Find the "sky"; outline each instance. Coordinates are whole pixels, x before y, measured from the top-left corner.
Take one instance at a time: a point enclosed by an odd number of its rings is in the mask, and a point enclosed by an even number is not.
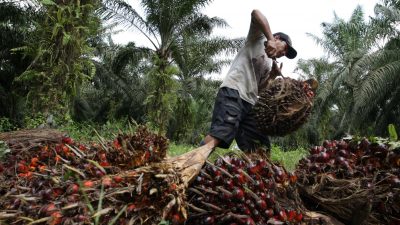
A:
[[[370,16],[374,16],[374,6],[380,0],[277,0],[215,0],[203,9],[203,13],[211,17],[217,16],[225,20],[230,26],[223,29],[216,29],[213,35],[233,38],[244,37],[248,34],[252,9],[259,9],[266,17],[269,22],[272,33],[283,32],[288,34],[292,38],[293,47],[297,50],[298,54],[295,59],[288,59],[284,57],[277,60],[283,63],[283,67],[282,71],[283,75],[293,77],[299,77],[294,72],[298,60],[303,59],[318,58],[324,55],[323,49],[314,42],[306,33],[310,33],[321,37],[322,28],[320,23],[325,22],[332,23],[335,12],[338,17],[347,21],[350,17],[354,9],[359,4],[363,9],[367,21]],[[113,40],[117,43],[123,44],[134,40],[137,45],[150,47],[149,43],[135,30],[128,30],[119,33],[113,36]],[[228,66],[219,74],[212,74],[213,79],[223,79],[228,70]],[[136,9],[138,0],[128,0]]]

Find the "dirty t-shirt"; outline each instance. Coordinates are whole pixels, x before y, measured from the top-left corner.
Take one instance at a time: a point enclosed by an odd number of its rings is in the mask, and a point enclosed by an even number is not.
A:
[[[250,27],[245,43],[245,46],[241,48],[233,61],[229,70],[220,87],[227,87],[238,90],[241,98],[253,105],[255,104],[257,100],[258,90],[259,86],[265,82],[271,69],[272,64],[272,60],[266,55],[265,51],[264,42],[267,40],[256,23],[252,21]]]

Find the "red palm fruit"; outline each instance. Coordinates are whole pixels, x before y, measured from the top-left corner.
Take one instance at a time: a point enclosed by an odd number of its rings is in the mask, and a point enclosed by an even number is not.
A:
[[[286,177],[286,173],[281,169],[277,170],[276,170],[275,174],[275,178],[276,182],[281,183],[285,181]]]
[[[215,222],[215,217],[213,216],[209,216],[205,218],[204,219],[203,224],[208,225],[214,224]]]
[[[242,224],[247,225],[256,225],[256,224],[252,218],[248,217],[248,218],[242,220]]]
[[[314,155],[315,154],[319,154],[320,152],[318,146],[312,146],[314,147],[310,148],[310,152],[309,150],[310,154]]]
[[[254,187],[258,188],[260,190],[264,190],[265,188],[264,182],[261,180],[255,180],[254,185]]]
[[[38,166],[39,158],[35,157],[31,159],[31,163],[30,166],[34,167]]]
[[[117,175],[118,176],[114,176],[113,179],[115,183],[120,183],[124,180],[123,179],[122,177]]]
[[[48,224],[52,225],[56,225],[61,224],[62,220],[62,215],[60,211],[58,211],[54,212],[52,215],[51,213],[51,218],[49,222],[51,222]]]
[[[18,209],[21,204],[22,200],[21,202],[21,199],[17,198],[16,199],[15,198],[11,207],[11,209]]]
[[[271,209],[266,209],[264,212],[265,216],[269,217],[267,218],[272,218],[274,215],[274,211]]]
[[[95,175],[100,178],[104,176],[105,175],[104,172],[98,169],[95,170]]]
[[[136,207],[136,205],[134,204],[129,204],[127,208],[127,212],[130,213],[135,211]]]
[[[83,186],[86,188],[90,188],[94,187],[94,183],[95,182],[88,180],[83,182]]]
[[[77,215],[74,217],[76,221],[80,222],[84,222],[88,219],[85,215],[79,214],[81,215]]]
[[[301,222],[303,219],[303,214],[302,213],[298,213],[295,217],[295,219],[297,222]]]
[[[340,149],[347,150],[348,148],[348,143],[346,141],[342,140],[340,140],[337,144],[338,149]]]
[[[100,153],[99,156],[100,161],[106,161],[107,159],[106,154],[104,153]]]
[[[38,193],[41,195],[41,196],[43,200],[48,200],[52,199],[52,195],[53,191],[51,188],[46,188],[48,189],[42,190]]]
[[[67,197],[67,201],[71,203],[74,202],[78,202],[80,199],[80,195],[78,194],[71,194],[73,195],[68,195]]]
[[[54,203],[51,203],[49,204],[45,206],[44,205],[43,212],[44,214],[45,212],[45,215],[49,216],[53,214],[54,212],[58,210]]]
[[[258,192],[257,194],[261,199],[265,200],[267,195],[265,194],[267,193],[262,192]]]
[[[109,167],[110,165],[110,163],[106,161],[101,161],[100,164],[102,167]]]
[[[246,183],[246,177],[241,173],[237,173],[239,174],[235,174],[233,180],[234,178],[235,183],[239,185],[242,185]]]
[[[292,184],[296,183],[298,178],[297,178],[296,174],[292,173],[294,172],[289,172],[288,176],[289,174],[289,179]]]
[[[345,158],[341,156],[337,156],[339,157],[336,157],[335,162],[336,164],[341,165],[345,162]]]
[[[290,221],[294,221],[297,214],[295,210],[289,210],[287,216],[288,216],[288,220]]]
[[[349,154],[350,153],[346,150],[342,149],[338,151],[337,154],[337,155],[341,156],[345,158],[348,158]]]
[[[265,180],[266,186],[265,184],[266,188],[267,189],[274,190],[276,188],[276,184],[272,179],[269,179]]]
[[[240,203],[242,204],[238,204],[237,207],[238,210],[241,214],[250,215],[251,213],[250,209],[244,204]]]
[[[267,205],[266,201],[262,200],[263,199],[258,199],[257,201],[256,199],[256,203],[257,207],[261,210],[263,210],[267,209]]]
[[[261,159],[256,161],[256,165],[257,165],[261,168],[263,168],[267,166],[267,162],[265,160]]]
[[[75,194],[79,192],[79,186],[76,184],[72,184],[70,185],[69,185],[66,192],[68,193],[66,194]]]
[[[21,173],[25,173],[28,172],[28,167],[24,164],[26,163],[20,162],[17,164],[17,171]]]
[[[208,167],[209,169],[207,170],[210,174],[211,175],[215,177],[215,176],[220,175],[221,175],[221,171],[216,168],[217,167],[212,166]]]
[[[368,139],[367,138],[363,138],[360,142],[359,146],[358,146],[360,150],[364,152],[368,152],[369,151],[370,143]]]
[[[271,206],[275,204],[275,201],[274,196],[269,193],[266,194],[266,199],[265,199],[267,203],[267,205],[270,205]]]
[[[204,184],[205,179],[200,175],[198,175],[195,179],[195,183],[198,184]]]
[[[287,219],[287,215],[285,209],[280,209],[278,212],[278,218],[282,221],[286,221]]]
[[[331,141],[327,140],[324,140],[322,144],[324,148],[325,147],[326,148],[331,147]]]
[[[235,198],[237,200],[244,200],[244,195],[245,195],[243,190],[237,187],[235,187],[232,192],[233,198]]]
[[[329,159],[329,154],[325,152],[320,152],[322,153],[319,153],[317,157],[317,161],[323,163],[328,161]]]
[[[64,137],[62,140],[63,143],[68,144],[69,144],[69,145],[73,143],[73,142],[72,138],[68,137]]]
[[[62,151],[62,146],[65,146],[63,144],[59,144],[57,145],[56,145],[55,149],[58,154],[60,154]]]
[[[114,148],[119,149],[123,148],[122,147],[119,141],[117,140],[119,139],[115,139],[113,142],[113,144]]]
[[[108,188],[112,186],[112,179],[109,177],[104,177],[102,180],[102,185],[106,188]]]
[[[235,186],[235,185],[232,179],[225,179],[224,182],[225,189],[226,188],[229,190],[233,190]]]
[[[257,165],[252,163],[252,164],[249,165],[247,170],[249,174],[255,174],[259,173],[260,169],[261,168]]]
[[[81,144],[79,144],[78,149],[82,151],[86,151],[87,149],[87,147],[85,145]]]
[[[183,218],[180,218],[182,217],[178,214],[176,213],[172,215],[171,221],[173,225],[178,225],[183,223]]]

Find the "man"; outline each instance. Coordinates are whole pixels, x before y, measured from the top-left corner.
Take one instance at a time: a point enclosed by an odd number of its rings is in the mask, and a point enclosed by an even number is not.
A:
[[[242,151],[251,151],[264,146],[270,149],[270,143],[267,136],[258,131],[254,117],[251,111],[257,100],[258,92],[262,90],[270,80],[281,74],[282,63],[279,68],[275,59],[285,56],[291,59],[295,58],[297,54],[296,50],[292,46],[291,40],[288,35],[280,32],[272,35],[269,24],[265,16],[259,10],[253,10],[251,14],[251,25],[245,42],[245,46],[241,48],[232,63],[229,71],[220,87],[215,103],[210,131],[202,142],[212,148],[216,147],[229,148],[234,138]]]

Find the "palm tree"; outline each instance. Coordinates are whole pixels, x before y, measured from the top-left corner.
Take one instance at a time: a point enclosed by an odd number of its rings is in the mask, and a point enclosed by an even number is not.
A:
[[[330,103],[325,108],[334,108],[340,118],[335,119],[338,125],[336,129],[338,134],[352,131],[353,111],[354,101],[353,97],[360,81],[367,71],[363,71],[363,73],[355,73],[354,69],[357,63],[370,51],[373,41],[369,35],[369,26],[364,20],[364,13],[359,5],[353,12],[348,22],[335,16],[333,23],[322,23],[323,34],[322,38],[309,34],[314,40],[326,50],[329,63],[329,76],[325,82],[321,85],[317,98],[320,104],[325,105],[329,99]],[[335,99],[334,103],[331,99]]]
[[[354,69],[354,73],[361,74],[361,84],[355,93],[355,102],[354,113],[361,117],[361,120],[366,120],[376,126],[375,132],[379,134],[387,134],[387,124],[393,123],[400,127],[398,116],[400,100],[398,96],[400,95],[399,83],[400,73],[400,31],[398,25],[400,21],[400,6],[399,1],[391,0],[384,0],[382,4],[376,4],[375,9],[376,16],[372,21],[372,33],[375,39],[375,45],[377,50],[370,53],[357,63]],[[369,70],[367,74],[363,71],[366,69]]]
[[[20,52],[13,51],[13,49],[23,46],[28,40],[32,33],[32,29],[34,26],[34,20],[41,16],[35,9],[35,5],[30,1],[26,1],[24,5],[20,2],[10,1],[4,1],[0,3],[0,118],[4,117],[6,120],[10,120],[15,126],[22,126],[24,102],[23,98],[28,87],[16,84],[15,79],[24,72],[32,60],[32,57],[26,57]]]
[[[173,47],[181,40],[183,35],[201,35],[205,36],[210,35],[214,27],[227,25],[224,20],[217,18],[210,18],[200,12],[201,8],[208,4],[212,0],[142,0],[141,4],[144,10],[145,15],[141,16],[135,9],[124,1],[121,0],[103,1],[103,15],[105,19],[109,19],[133,28],[141,33],[151,43],[152,47],[150,48],[153,53],[153,61],[154,67],[148,75],[151,77],[152,85],[150,86],[152,93],[147,100],[148,113],[152,122],[157,124],[160,133],[166,132],[167,122],[171,117],[173,108],[176,101],[176,96],[173,89],[176,84],[172,76],[179,74],[178,68],[173,65]]]

